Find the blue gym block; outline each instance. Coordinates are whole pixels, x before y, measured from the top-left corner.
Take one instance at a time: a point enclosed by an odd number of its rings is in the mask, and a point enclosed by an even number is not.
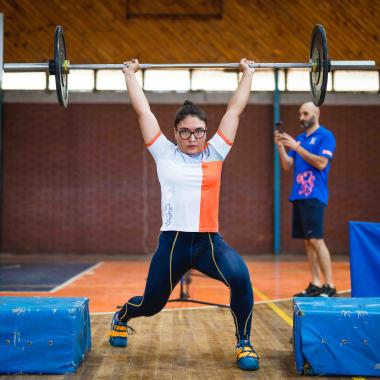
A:
[[[353,297],[380,297],[380,223],[358,222],[349,221],[350,254],[351,292]]]
[[[323,375],[380,376],[380,298],[350,298],[298,297],[293,299],[293,346],[297,372],[300,374]]]
[[[57,298],[35,297],[0,297],[0,373],[13,374],[29,373],[50,374],[74,373],[84,359],[85,355],[91,350],[91,337],[88,298]]]

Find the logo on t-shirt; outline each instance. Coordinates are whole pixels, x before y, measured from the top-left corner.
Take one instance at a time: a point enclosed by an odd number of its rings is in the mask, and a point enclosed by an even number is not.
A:
[[[314,145],[317,139],[317,137],[312,137],[309,144],[312,145]]]
[[[172,214],[173,209],[170,204],[171,203],[166,204],[165,206],[163,218],[163,223],[165,226],[169,226],[171,222],[173,217],[173,212]]]
[[[298,174],[296,178],[297,183],[301,185],[301,189],[298,192],[299,195],[303,195],[308,196],[313,193],[312,192],[314,187],[314,183],[315,177],[312,171],[306,171]]]

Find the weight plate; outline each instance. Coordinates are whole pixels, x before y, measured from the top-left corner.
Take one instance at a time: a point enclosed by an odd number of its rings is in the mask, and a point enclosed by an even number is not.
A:
[[[60,105],[67,107],[68,101],[68,77],[67,70],[65,70],[64,65],[66,61],[66,49],[63,31],[63,29],[61,26],[57,26],[55,30],[54,43],[54,53],[55,73],[56,89],[58,100]]]
[[[322,105],[324,101],[327,89],[328,73],[330,70],[330,61],[328,55],[326,32],[321,24],[316,24],[313,29],[311,39],[310,58],[310,62],[312,65],[310,73],[310,83],[313,100],[313,103],[317,106]]]

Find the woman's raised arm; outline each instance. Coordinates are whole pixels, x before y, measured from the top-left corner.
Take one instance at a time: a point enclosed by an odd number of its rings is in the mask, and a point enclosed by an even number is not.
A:
[[[137,80],[135,74],[139,69],[139,63],[137,59],[132,59],[131,61],[123,62],[127,65],[122,69],[125,77],[128,93],[132,106],[137,115],[141,131],[145,144],[150,143],[160,131],[160,128],[157,119],[151,111],[148,101],[142,89]]]

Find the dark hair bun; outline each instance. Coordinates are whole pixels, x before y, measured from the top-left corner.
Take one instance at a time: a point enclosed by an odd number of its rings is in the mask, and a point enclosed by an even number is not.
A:
[[[189,100],[186,100],[183,104],[181,108],[177,111],[174,124],[176,128],[179,123],[183,120],[189,115],[197,117],[201,120],[205,122],[207,125],[207,116],[203,110]]]

